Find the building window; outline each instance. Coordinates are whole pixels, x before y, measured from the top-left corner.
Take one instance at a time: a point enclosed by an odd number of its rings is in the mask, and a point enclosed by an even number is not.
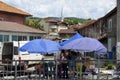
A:
[[[41,36],[37,36],[37,39],[41,39]]]
[[[111,49],[112,43],[112,41],[110,37],[108,40],[108,51],[111,52],[111,51],[112,47]]]
[[[3,42],[3,35],[0,35],[0,42]]]
[[[30,40],[37,39],[41,39],[41,36],[30,36],[29,40],[30,38]]]
[[[4,35],[4,42],[8,42],[9,40],[9,35]]]
[[[14,35],[12,37],[12,41],[18,41],[18,36]]]
[[[27,36],[23,36],[22,39],[23,41],[27,41]]]
[[[35,36],[30,36],[30,38],[28,39],[33,40],[38,38]]]
[[[0,18],[0,21],[3,21],[3,18]]]
[[[30,39],[31,40],[35,39],[34,36],[30,36],[29,40]]]
[[[108,32],[111,32],[112,30],[112,19],[109,19],[108,22]]]
[[[22,36],[18,36],[18,41],[22,41]]]
[[[0,35],[0,42],[8,42],[9,40],[9,35]]]
[[[27,40],[27,36],[19,36],[13,35],[12,37],[12,41],[26,41]]]
[[[26,41],[27,40],[27,36],[18,36],[18,41]]]

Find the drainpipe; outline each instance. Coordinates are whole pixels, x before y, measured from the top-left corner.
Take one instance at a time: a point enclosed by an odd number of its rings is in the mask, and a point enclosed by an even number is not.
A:
[[[120,0],[117,0],[117,31],[116,29],[117,33],[117,39],[116,43],[117,41],[116,45],[117,43],[116,50],[117,50],[116,53],[117,51],[116,55],[116,59],[119,60],[120,60],[120,30],[119,32],[120,28],[120,21],[119,23],[120,19]]]

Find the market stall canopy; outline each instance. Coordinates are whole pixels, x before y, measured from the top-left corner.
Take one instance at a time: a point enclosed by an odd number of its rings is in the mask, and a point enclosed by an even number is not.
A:
[[[86,52],[96,52],[98,54],[102,54],[107,53],[107,49],[106,48],[102,43],[97,40],[98,39],[83,37],[85,38],[81,38],[74,40],[63,46],[62,45],[61,49],[69,50],[68,49],[79,51]]]
[[[52,41],[53,40],[41,39],[37,39],[33,40],[27,43],[21,47],[20,46],[19,51],[26,51],[30,53],[35,53],[46,54],[49,53],[47,54],[55,52],[60,50],[61,47],[58,42]]]
[[[70,39],[60,43],[61,46],[63,46],[68,43],[74,40],[79,38],[83,38],[83,36],[78,33],[75,34],[75,35],[70,38],[68,38]]]

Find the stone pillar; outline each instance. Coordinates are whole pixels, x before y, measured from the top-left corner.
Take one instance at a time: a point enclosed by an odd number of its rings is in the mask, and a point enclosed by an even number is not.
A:
[[[116,47],[117,51],[116,56],[117,60],[120,60],[120,0],[117,0],[117,46]]]

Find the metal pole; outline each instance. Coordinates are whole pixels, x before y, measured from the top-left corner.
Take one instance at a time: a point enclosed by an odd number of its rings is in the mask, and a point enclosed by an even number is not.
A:
[[[58,73],[57,68],[57,59],[56,62],[56,80],[57,80],[57,71]]]
[[[56,80],[57,80],[57,74],[58,76],[57,72],[58,74],[57,67],[57,54],[56,57],[55,61],[56,65]]]
[[[97,80],[101,79],[100,78],[100,65],[99,54],[98,57],[98,73]]]
[[[116,31],[117,35],[116,33],[117,37],[116,35],[117,40],[116,43],[117,45],[116,59],[119,60],[120,58],[120,47],[119,48],[118,46],[120,46],[120,36],[119,37],[120,33],[120,30],[119,32],[120,28],[120,21],[119,23],[120,19],[120,0],[116,0],[117,2],[117,28],[116,29],[117,33]],[[117,64],[118,62],[117,60]]]
[[[18,80],[16,79],[17,77],[17,61],[15,59],[15,71],[14,80]]]

